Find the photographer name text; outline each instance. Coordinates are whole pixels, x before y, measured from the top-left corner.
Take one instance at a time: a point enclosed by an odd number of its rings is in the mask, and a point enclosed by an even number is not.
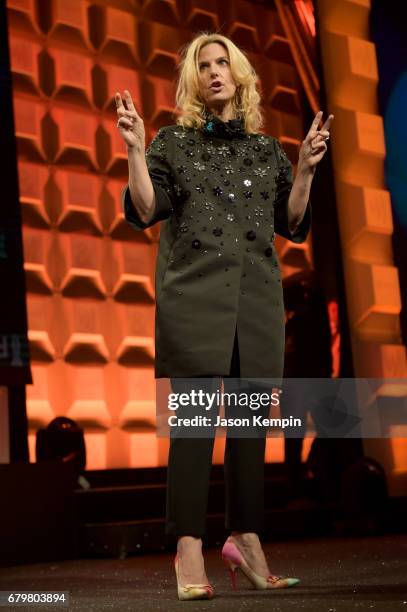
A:
[[[205,416],[195,416],[191,418],[182,418],[172,414],[168,419],[168,424],[172,427],[254,427],[277,427],[283,429],[287,427],[302,427],[302,419],[292,417],[286,418],[267,418],[260,415],[253,415],[249,418],[224,418],[218,415],[215,419]]]

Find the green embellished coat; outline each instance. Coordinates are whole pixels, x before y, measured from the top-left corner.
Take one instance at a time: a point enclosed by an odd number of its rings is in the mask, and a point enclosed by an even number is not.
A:
[[[305,240],[311,225],[311,206],[309,201],[303,220],[293,235],[288,229],[287,204],[293,178],[291,164],[277,139],[264,134],[246,134],[242,120],[222,121],[212,115],[202,129],[186,129],[176,125],[161,128],[147,150],[146,158],[156,197],[155,215],[147,225],[141,221],[131,201],[128,185],[123,192],[123,207],[126,220],[137,230],[142,230],[162,220],[156,270],[156,337],[155,378],[168,377],[220,376],[229,374],[235,333],[237,329],[241,378],[281,378],[283,373],[285,336],[285,320],[280,267],[274,241],[276,233],[299,244]]]

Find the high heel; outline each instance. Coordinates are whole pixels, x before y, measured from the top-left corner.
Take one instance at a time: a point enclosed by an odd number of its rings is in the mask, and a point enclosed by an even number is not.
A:
[[[177,553],[174,560],[174,564],[177,582],[177,591],[179,600],[187,600],[210,599],[213,597],[213,587],[209,584],[193,584],[181,585],[179,581],[178,574],[178,569],[179,559]]]
[[[255,573],[250,567],[242,554],[236,545],[228,539],[225,543],[222,550],[222,558],[230,574],[232,589],[236,590],[237,586],[237,570],[239,567],[256,589],[260,590],[269,589],[276,589],[292,587],[301,581],[296,578],[291,578],[276,576],[271,574],[266,578]]]
[[[222,555],[223,560],[227,569],[228,569],[231,581],[232,589],[235,590],[237,589],[237,570],[238,566],[234,564],[231,560],[229,560]]]

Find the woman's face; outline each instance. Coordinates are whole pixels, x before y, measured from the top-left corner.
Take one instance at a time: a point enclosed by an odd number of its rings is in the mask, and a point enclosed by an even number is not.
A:
[[[229,58],[227,49],[222,45],[218,43],[210,43],[201,48],[198,58],[198,69],[200,92],[203,99],[206,105],[209,109],[216,108],[221,108],[228,105],[232,100],[236,91],[236,85],[231,74]]]

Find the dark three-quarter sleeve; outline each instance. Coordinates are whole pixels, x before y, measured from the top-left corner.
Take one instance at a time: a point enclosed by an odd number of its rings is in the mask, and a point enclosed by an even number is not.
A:
[[[174,186],[170,162],[171,160],[170,139],[170,135],[165,128],[161,128],[155,137],[151,142],[146,152],[146,161],[150,177],[154,188],[155,196],[155,208],[153,216],[147,224],[143,222],[132,203],[128,184],[124,189],[122,193],[122,205],[124,214],[127,221],[137,230],[143,230],[151,226],[160,221],[167,219],[173,211],[174,193]]]
[[[274,204],[274,216],[275,232],[287,239],[296,243],[301,243],[305,241],[311,226],[311,202],[309,200],[302,220],[294,232],[290,232],[288,218],[288,201],[293,183],[293,174],[292,165],[278,139],[274,139],[275,152],[277,160],[278,174],[276,178],[276,192]]]

